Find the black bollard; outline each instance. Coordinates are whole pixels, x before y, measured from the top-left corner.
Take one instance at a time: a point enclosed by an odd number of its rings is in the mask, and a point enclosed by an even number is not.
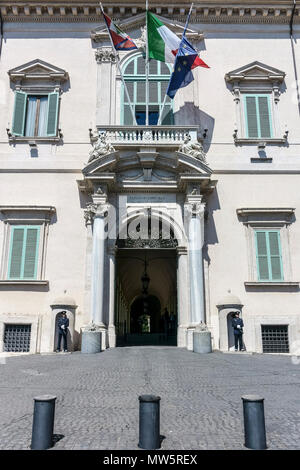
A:
[[[265,421],[264,412],[264,398],[254,395],[247,395],[242,397],[243,403],[244,424],[245,442],[245,447],[251,449],[262,450],[267,448],[266,439]]]
[[[54,421],[55,405],[56,397],[49,395],[42,395],[34,398],[34,407],[33,424],[32,433],[31,450],[41,450],[50,448],[53,444],[53,435]]]
[[[152,395],[143,395],[139,397],[139,441],[138,446],[143,449],[156,449],[160,448],[160,397]]]

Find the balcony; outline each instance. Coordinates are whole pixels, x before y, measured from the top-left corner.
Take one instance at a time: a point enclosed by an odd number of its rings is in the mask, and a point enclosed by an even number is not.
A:
[[[111,143],[115,148],[126,146],[139,147],[145,146],[178,148],[184,141],[186,133],[190,135],[192,141],[197,141],[202,142],[202,138],[199,138],[199,126],[176,126],[172,125],[166,126],[123,126],[109,125],[107,126],[97,126],[98,135],[102,133],[106,133],[107,141]],[[92,142],[96,142],[97,138],[95,136],[91,138]]]

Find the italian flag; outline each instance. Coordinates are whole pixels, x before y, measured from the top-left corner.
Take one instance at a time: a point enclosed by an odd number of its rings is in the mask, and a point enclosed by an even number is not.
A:
[[[147,11],[148,32],[148,42],[149,58],[169,63],[174,63],[176,55],[182,41],[154,15],[151,12]],[[197,51],[192,48],[195,53],[194,56],[194,60],[190,67],[192,70],[198,66],[209,68],[209,67],[198,55]]]
[[[148,42],[149,58],[169,63],[174,63],[175,59],[180,43],[180,39],[155,16],[151,12],[147,11],[148,37]]]

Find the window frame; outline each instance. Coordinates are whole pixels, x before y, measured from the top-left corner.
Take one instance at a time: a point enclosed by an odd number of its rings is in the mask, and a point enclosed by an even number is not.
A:
[[[38,271],[39,259],[39,253],[41,237],[41,225],[31,225],[27,224],[23,225],[19,224],[16,224],[11,226],[10,230],[9,251],[7,271],[7,280],[36,280]],[[35,258],[36,256],[35,262],[34,273],[33,277],[24,277],[25,260],[26,252],[27,234],[29,229],[37,229],[37,240],[35,250]],[[21,267],[20,271],[21,271],[20,277],[14,277],[10,275],[12,259],[13,241],[14,234],[16,229],[24,229],[24,235],[22,244]]]
[[[282,255],[281,239],[280,234],[280,229],[261,229],[254,228],[255,245],[256,259],[256,266],[257,270],[256,274],[258,282],[280,282],[284,281],[284,275]],[[263,233],[268,234],[266,237],[267,261],[268,267],[268,279],[261,279],[260,274],[258,247],[257,233]],[[271,260],[270,245],[269,233],[276,233],[277,235],[279,251],[280,267],[281,276],[277,279],[273,279],[272,274]]]
[[[246,288],[271,288],[275,286],[283,288],[299,288],[299,281],[293,281],[292,262],[290,247],[290,230],[292,230],[292,225],[295,220],[295,208],[287,207],[260,208],[258,207],[252,208],[247,207],[236,209],[238,220],[243,223],[245,232],[246,254],[247,258],[248,272],[247,280],[243,281]],[[271,281],[263,280],[259,280],[257,260],[256,241],[255,231],[278,231],[280,238],[280,249],[282,266],[281,271],[283,279]]]
[[[61,95],[67,89],[62,85],[69,80],[69,76],[66,71],[39,59],[36,59],[32,61],[14,68],[8,71],[11,84],[11,88],[14,93],[14,98],[12,106],[12,124],[11,129],[7,129],[8,138],[9,142],[14,144],[18,142],[29,142],[30,145],[41,142],[58,143],[62,141],[63,136],[61,131],[59,122]],[[25,130],[26,110],[28,105],[27,98],[28,95],[35,96],[48,96],[48,106],[46,136],[25,136]],[[23,111],[23,120],[19,126],[20,132],[15,132],[16,101],[17,93],[25,94],[26,98],[26,102]],[[50,122],[52,126],[49,126],[49,105],[51,97],[55,93],[55,100],[52,99],[51,109],[56,109],[55,121],[52,112],[51,114],[52,118]],[[19,104],[19,107],[23,105]]]
[[[0,270],[0,285],[19,284],[33,284],[48,285],[48,281],[45,279],[46,259],[47,243],[48,239],[49,227],[52,217],[57,212],[54,206],[0,206],[0,211],[2,222],[0,229],[2,233],[2,252]],[[27,228],[32,227],[39,228],[36,268],[36,274],[35,278],[10,278],[10,265],[12,245],[12,236],[14,229],[18,227],[23,228],[24,226]]]
[[[243,100],[243,110],[245,125],[245,137],[248,139],[262,139],[260,140],[268,139],[272,139],[274,134],[274,122],[272,108],[271,104],[272,92],[266,93],[245,93],[241,93]],[[261,136],[261,122],[260,118],[258,98],[266,96],[268,104],[268,108],[270,129],[270,136],[268,137]],[[258,133],[258,136],[256,137],[249,136],[249,128],[247,108],[247,97],[255,97],[256,117]]]

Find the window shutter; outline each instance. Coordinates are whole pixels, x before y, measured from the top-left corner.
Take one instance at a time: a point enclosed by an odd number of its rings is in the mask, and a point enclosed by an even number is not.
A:
[[[259,116],[260,122],[260,135],[262,138],[266,138],[271,137],[270,122],[269,103],[269,99],[266,95],[265,97],[259,96],[258,99]]]
[[[25,251],[24,272],[23,277],[26,279],[35,279],[36,277],[38,253],[38,240],[39,228],[27,228],[27,233]]]
[[[267,243],[266,232],[259,231],[261,232],[256,232],[256,236],[257,264],[258,268],[259,280],[263,281],[264,280],[269,280],[268,256]]]
[[[14,227],[12,230],[11,244],[11,248],[9,264],[9,278],[14,279],[21,279],[22,261],[23,246],[24,238],[24,228],[20,228]]]
[[[246,96],[246,109],[247,125],[247,129],[248,133],[247,137],[252,138],[257,138],[258,136],[257,114],[256,101],[256,97],[254,96]]]
[[[13,118],[12,130],[12,134],[16,135],[17,136],[24,136],[25,118],[26,108],[27,94],[23,92],[19,91],[15,91],[15,100]]]
[[[271,268],[272,280],[282,280],[283,276],[282,275],[282,265],[280,245],[280,236],[278,232],[272,232],[270,231],[268,235],[269,235],[269,242],[270,260]]]
[[[58,111],[59,99],[59,95],[57,92],[53,92],[48,95],[48,110],[47,131],[47,136],[56,136],[57,134],[57,125]]]

